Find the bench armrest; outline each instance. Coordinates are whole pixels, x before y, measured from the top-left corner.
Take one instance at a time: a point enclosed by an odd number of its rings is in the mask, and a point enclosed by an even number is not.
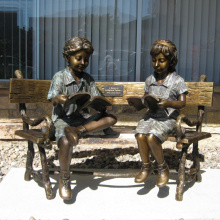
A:
[[[25,110],[25,109],[20,110],[20,111],[24,126],[27,128],[28,126],[26,125],[35,126],[36,126],[42,123],[43,122],[47,123],[46,124],[45,126],[42,126],[41,131],[43,135],[45,142],[44,140],[44,144],[46,148],[50,148],[52,147],[50,141],[50,135],[54,128],[53,122],[52,121],[50,117],[46,115],[44,115],[36,119],[30,119],[29,115],[28,117]]]
[[[26,113],[26,107],[25,103],[19,103],[19,108],[21,116],[23,121],[23,125],[24,129],[29,129],[29,125],[32,126],[36,126],[40,124],[45,121],[46,122],[46,126],[42,126],[41,130],[44,140],[44,144],[46,148],[50,148],[52,147],[50,141],[50,135],[54,128],[54,126],[52,121],[50,117],[46,115],[44,115],[36,119],[30,119],[30,118]],[[19,70],[15,70],[15,72],[14,72],[17,79],[23,79],[23,76],[21,71]]]
[[[201,106],[198,111],[197,118],[196,120],[190,120],[186,115],[182,114],[181,114],[177,117],[176,126],[176,132],[177,142],[176,146],[178,149],[182,149],[183,145],[182,147],[181,139],[185,136],[185,129],[186,128],[182,127],[182,122],[185,122],[188,126],[193,127],[191,126],[196,126],[196,131],[202,132],[201,131],[201,126],[203,119],[204,112],[204,108],[205,107]]]

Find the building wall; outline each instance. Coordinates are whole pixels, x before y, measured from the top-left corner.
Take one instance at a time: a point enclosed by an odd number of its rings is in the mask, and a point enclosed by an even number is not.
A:
[[[14,135],[14,131],[22,128],[22,123],[19,111],[19,104],[9,104],[8,96],[9,90],[9,82],[2,82],[0,85],[0,132],[0,139],[20,139]],[[128,106],[114,106],[110,111],[118,116],[118,121],[116,125],[120,126],[123,125],[127,125],[136,126],[137,122],[140,120],[144,113],[144,111],[142,110],[138,112],[133,109],[135,108]],[[214,87],[213,107],[206,107],[206,111],[204,119],[204,126],[209,126],[216,127],[220,126],[220,87]],[[52,104],[27,104],[27,113],[31,118],[35,118],[45,114],[47,115],[51,115],[52,109]],[[197,107],[190,106],[181,111],[192,118],[196,117],[195,116],[197,111]]]

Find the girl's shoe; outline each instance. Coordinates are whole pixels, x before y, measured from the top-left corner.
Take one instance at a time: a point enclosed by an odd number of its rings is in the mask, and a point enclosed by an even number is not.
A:
[[[158,172],[157,185],[158,187],[162,187],[166,185],[168,183],[169,179],[169,169],[167,163],[165,161],[160,165],[158,165]]]
[[[153,170],[153,168],[151,162],[147,163],[143,163],[141,169],[140,173],[139,171],[135,178],[135,182],[138,183],[140,183],[145,182],[145,181],[150,174]]]

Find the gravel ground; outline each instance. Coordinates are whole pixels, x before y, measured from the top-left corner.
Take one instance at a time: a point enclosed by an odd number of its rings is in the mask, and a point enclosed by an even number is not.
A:
[[[71,162],[71,168],[86,168],[119,169],[123,169],[130,168],[135,169],[140,168],[141,162],[136,143],[132,135],[132,137],[129,146],[119,146],[112,144],[108,146],[100,145],[96,143],[88,145],[79,145],[73,152],[73,158]],[[25,167],[27,146],[26,141],[0,141],[0,183],[11,167]],[[203,131],[211,132],[212,137],[208,139],[200,141],[199,144],[201,164],[201,169],[220,169],[220,147],[219,143],[220,137],[220,129],[216,127],[204,127]],[[178,159],[180,155],[180,151],[176,150],[175,143],[169,142],[168,141],[163,144],[165,159],[171,169],[176,169],[178,166]],[[58,150],[57,146],[53,146],[53,150],[47,151],[48,163],[50,167],[54,168],[59,166],[58,158],[57,156]],[[35,168],[40,168],[40,160],[37,146],[34,146],[36,152],[33,164]],[[192,162],[189,156],[187,158],[187,166],[191,166]],[[193,149],[190,145],[189,152]]]

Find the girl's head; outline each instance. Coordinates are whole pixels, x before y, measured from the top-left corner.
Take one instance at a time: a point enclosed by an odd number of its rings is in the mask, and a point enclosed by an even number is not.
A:
[[[169,72],[173,72],[177,70],[175,68],[176,66],[178,61],[177,56],[177,50],[175,45],[169,40],[158,40],[153,43],[153,44],[150,51],[151,56],[154,57],[160,54],[161,52],[169,61]]]
[[[63,49],[63,56],[68,63],[69,63],[69,58],[76,53],[83,50],[90,55],[93,53],[94,49],[90,41],[89,42],[86,38],[74,37],[70,39],[66,42],[66,43]]]

